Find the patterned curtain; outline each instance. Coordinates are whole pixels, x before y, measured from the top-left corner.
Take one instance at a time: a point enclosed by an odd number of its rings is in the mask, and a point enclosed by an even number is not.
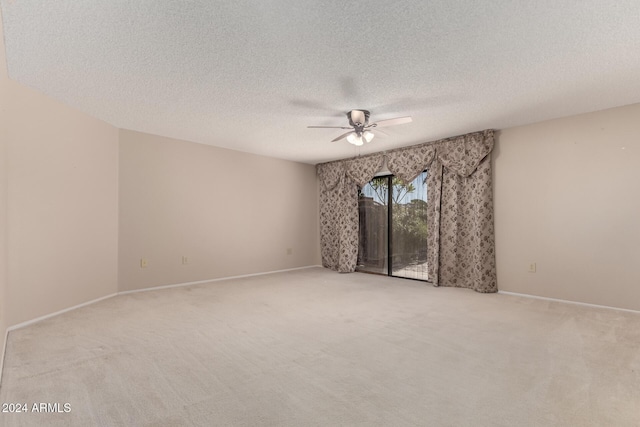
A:
[[[357,189],[370,181],[386,160],[389,170],[405,182],[410,182],[424,170],[428,168],[427,188],[429,196],[427,221],[429,230],[427,251],[429,275],[435,286],[450,286],[471,288],[479,292],[497,292],[495,261],[491,164],[490,152],[493,148],[494,134],[492,129],[461,136],[349,160],[317,165],[320,182],[320,209],[322,258],[323,266],[342,272],[355,272],[358,246],[358,210]]]
[[[368,156],[356,158],[346,161],[346,174],[361,188],[368,183],[383,166],[385,158],[383,154],[380,153]]]
[[[387,153],[387,165],[392,174],[398,177],[407,184],[411,182],[430,165],[435,156],[436,148],[434,143],[429,145],[423,145],[404,148]]]
[[[370,156],[358,158],[343,162],[335,162],[318,165],[317,170],[320,181],[320,217],[322,266],[342,273],[355,271],[357,261],[359,232],[358,193],[358,186],[363,186],[372,179],[375,174],[382,166],[384,159],[382,153]]]
[[[345,165],[342,161],[318,165],[317,171],[320,181],[320,222],[322,266],[341,272],[349,272],[354,271],[357,260],[358,222],[357,197],[357,187],[346,175]]]
[[[430,166],[427,185],[429,193],[428,224],[428,261],[429,275],[435,286],[447,286],[471,288],[479,292],[497,292],[494,234],[491,160],[490,153],[493,147],[493,130],[456,137],[446,141],[438,147],[436,158]]]

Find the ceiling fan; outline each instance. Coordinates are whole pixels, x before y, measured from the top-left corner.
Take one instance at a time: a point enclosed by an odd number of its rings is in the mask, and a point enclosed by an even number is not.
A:
[[[346,114],[349,122],[349,126],[308,126],[308,128],[321,128],[350,129],[350,131],[339,136],[330,142],[334,142],[346,138],[349,143],[360,147],[365,142],[369,142],[373,139],[374,135],[372,131],[379,127],[384,127],[408,123],[413,120],[410,116],[387,119],[372,123],[369,123],[370,112],[366,110],[351,110]]]

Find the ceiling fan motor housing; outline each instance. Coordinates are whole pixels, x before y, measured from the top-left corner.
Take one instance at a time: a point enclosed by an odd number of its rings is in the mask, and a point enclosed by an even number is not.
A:
[[[349,124],[361,132],[363,127],[367,126],[369,120],[370,112],[366,110],[353,110],[349,112],[348,111],[347,115],[349,122]]]

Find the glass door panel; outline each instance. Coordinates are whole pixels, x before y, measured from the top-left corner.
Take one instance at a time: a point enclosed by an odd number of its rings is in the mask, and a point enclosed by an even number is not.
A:
[[[391,202],[391,246],[391,275],[401,277],[423,280],[428,280],[427,263],[427,189],[426,181],[427,176],[426,170],[409,184],[405,184],[396,177],[390,177],[392,185]]]
[[[359,193],[359,246],[357,266],[357,270],[374,273],[388,274],[388,204],[389,196],[388,177],[376,177],[362,188]]]

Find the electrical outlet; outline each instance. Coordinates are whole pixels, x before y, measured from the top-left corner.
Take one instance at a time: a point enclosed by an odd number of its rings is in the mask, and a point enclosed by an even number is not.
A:
[[[147,268],[148,266],[148,260],[145,258],[141,258],[140,261],[140,268]]]
[[[185,265],[189,264],[189,261],[187,256],[182,256],[182,264]]]
[[[533,273],[537,272],[536,271],[536,263],[530,263],[529,266],[528,272]]]
[[[291,248],[287,248],[287,255],[292,255],[293,251],[293,249]]]

